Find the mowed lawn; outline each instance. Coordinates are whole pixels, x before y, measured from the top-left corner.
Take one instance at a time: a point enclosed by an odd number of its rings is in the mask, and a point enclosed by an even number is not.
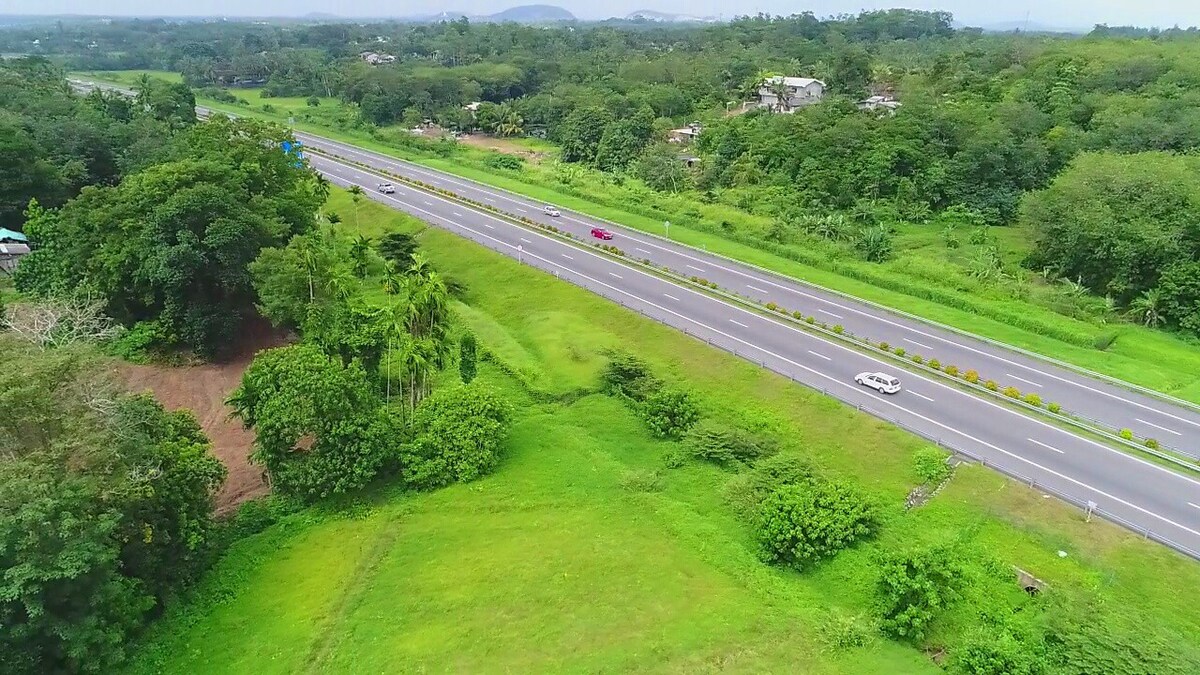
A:
[[[480,379],[510,394],[520,410],[501,469],[484,480],[418,496],[383,489],[353,509],[302,513],[236,545],[186,603],[174,605],[141,646],[133,673],[586,672],[688,672],[933,673],[941,670],[920,650],[877,637],[861,647],[835,648],[836,624],[871,616],[878,550],[957,538],[1064,591],[1087,591],[1143,620],[1188,635],[1200,634],[1200,565],[1103,522],[1086,523],[1079,512],[980,468],[961,468],[945,490],[922,508],[905,512],[901,504],[916,480],[910,462],[922,441],[526,266],[364,199],[356,210],[346,193],[337,190],[328,208],[342,216],[343,227],[373,236],[392,230],[415,232],[437,268],[469,289],[457,313],[526,386],[485,362]],[[664,377],[692,389],[707,415],[772,432],[786,451],[801,452],[829,472],[852,479],[878,500],[886,523],[878,540],[848,550],[804,575],[766,566],[758,560],[751,532],[731,511],[724,494],[732,473],[696,463],[668,470],[663,459],[673,444],[651,439],[640,420],[616,400],[592,393],[606,347],[623,347],[646,357]],[[965,600],[931,628],[932,641],[950,644],[979,617]],[[971,591],[1016,606],[1029,601],[1015,584],[992,584]]]

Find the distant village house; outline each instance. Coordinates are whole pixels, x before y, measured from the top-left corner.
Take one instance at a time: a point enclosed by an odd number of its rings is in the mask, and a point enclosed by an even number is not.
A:
[[[394,55],[365,51],[359,54],[361,59],[370,65],[374,66],[396,62],[396,58]]]
[[[857,106],[859,110],[874,111],[882,111],[892,115],[902,104],[890,96],[884,95],[874,95],[857,102]]]
[[[758,91],[760,106],[781,112],[792,112],[797,108],[820,102],[823,98],[827,84],[819,80],[811,78],[776,76],[764,81]]]
[[[694,122],[683,128],[670,130],[668,133],[668,141],[674,143],[689,144],[699,136],[703,129],[699,123]]]
[[[26,237],[21,233],[0,227],[0,273],[11,273],[16,267],[19,259],[30,252]]]

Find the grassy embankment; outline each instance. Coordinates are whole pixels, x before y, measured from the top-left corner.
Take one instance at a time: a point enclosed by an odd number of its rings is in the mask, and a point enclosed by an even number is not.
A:
[[[1187,636],[1200,630],[1200,566],[1104,522],[1085,523],[1078,512],[983,469],[964,466],[931,502],[907,513],[900,505],[916,480],[910,462],[922,441],[496,253],[369,201],[358,207],[362,231],[372,237],[391,230],[414,232],[436,267],[469,289],[455,310],[490,350],[528,385],[485,362],[480,378],[512,395],[520,410],[501,469],[482,481],[415,496],[384,489],[355,509],[304,512],[236,545],[198,589],[194,603],[174,606],[154,629],[131,672],[406,672],[423,670],[545,672],[941,672],[919,649],[880,638],[847,650],[830,646],[847,617],[870,617],[876,551],[960,537],[1004,566],[1016,564],[1049,582],[1052,594],[1086,591],[1143,622]],[[666,378],[693,388],[707,415],[768,429],[787,450],[801,452],[829,471],[856,481],[883,503],[883,534],[802,575],[758,562],[750,531],[731,511],[722,494],[731,473],[696,463],[669,471],[662,460],[673,444],[654,440],[627,407],[603,395],[570,396],[594,386],[606,346],[639,352]],[[932,630],[931,645],[953,645],[986,605],[1040,609],[1014,583],[975,586]],[[329,205],[354,232],[353,205],[339,190]]]
[[[1079,314],[1082,302],[1059,288],[1031,281],[1000,285],[977,282],[964,269],[984,245],[967,241],[967,232],[961,232],[962,246],[948,250],[935,226],[902,225],[896,239],[897,259],[878,266],[826,251],[808,250],[805,245],[776,246],[770,252],[744,242],[770,225],[768,220],[725,205],[700,203],[690,198],[662,196],[611,183],[607,177],[590,173],[568,186],[558,183],[552,166],[528,166],[520,172],[495,171],[482,164],[489,151],[459,147],[452,156],[442,157],[378,140],[366,129],[354,127],[355,111],[334,99],[322,99],[319,107],[308,106],[303,98],[263,98],[259,89],[232,90],[246,105],[225,103],[201,96],[200,103],[213,109],[278,121],[294,118],[296,128],[403,158],[652,233],[662,233],[664,215],[672,220],[671,235],[676,240],[782,273],[1144,386],[1200,404],[1200,351],[1194,343],[1168,333],[1130,324],[1067,317],[1049,307],[1070,306]],[[1011,269],[1028,248],[1028,235],[1016,228],[996,228],[987,246],[996,246]],[[179,80],[178,74],[152,71],[133,71],[117,73],[87,73],[80,76],[128,85],[143,73]],[[407,131],[384,130],[384,138],[403,139]],[[937,359],[936,351],[922,356]],[[715,223],[730,223],[726,230]]]

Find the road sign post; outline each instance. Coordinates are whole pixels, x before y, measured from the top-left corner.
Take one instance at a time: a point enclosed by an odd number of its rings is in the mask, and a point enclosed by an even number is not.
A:
[[[523,262],[523,248],[522,244],[517,246],[518,256],[518,260],[519,264]]]
[[[1094,511],[1098,506],[1096,502],[1088,500],[1087,505],[1085,522],[1090,522],[1092,515]]]
[[[669,238],[669,228],[670,224],[669,220],[665,220],[664,222],[665,236],[668,240]]]

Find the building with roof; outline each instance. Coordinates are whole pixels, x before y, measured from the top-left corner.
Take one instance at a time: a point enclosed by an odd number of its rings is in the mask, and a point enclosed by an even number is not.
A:
[[[11,274],[15,269],[20,258],[26,255],[30,252],[29,246],[24,243],[17,243],[0,240],[0,273]]]
[[[890,96],[882,95],[874,95],[856,103],[859,110],[874,111],[880,111],[889,114],[893,114],[902,104]]]
[[[781,112],[791,112],[798,108],[820,102],[824,96],[826,84],[820,80],[811,78],[797,77],[774,76],[766,79],[760,87],[758,93],[760,106]]]

